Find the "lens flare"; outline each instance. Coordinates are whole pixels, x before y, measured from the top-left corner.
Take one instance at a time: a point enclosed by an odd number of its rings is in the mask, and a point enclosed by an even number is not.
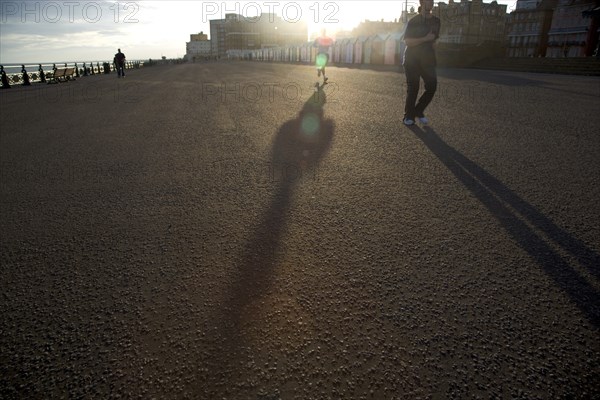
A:
[[[311,136],[317,133],[320,127],[320,122],[318,116],[313,113],[308,113],[303,116],[301,123],[301,127],[302,133],[306,134]]]
[[[316,57],[316,64],[318,68],[322,68],[326,66],[327,60],[327,56],[324,54],[318,54]]]

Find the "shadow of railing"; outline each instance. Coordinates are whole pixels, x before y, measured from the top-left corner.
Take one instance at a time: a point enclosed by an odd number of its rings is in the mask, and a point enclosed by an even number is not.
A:
[[[555,285],[565,292],[583,313],[593,326],[600,327],[600,292],[592,285],[544,239],[543,235],[563,250],[569,253],[595,279],[600,278],[600,256],[579,240],[557,225],[533,206],[520,197],[474,162],[443,141],[431,127],[422,128],[411,125],[410,129],[430,150],[489,211],[499,222],[510,236],[543,270],[554,281]]]

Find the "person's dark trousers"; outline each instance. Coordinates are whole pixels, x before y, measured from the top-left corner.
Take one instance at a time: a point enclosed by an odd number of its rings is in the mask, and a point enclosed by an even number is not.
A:
[[[423,117],[426,108],[432,100],[437,88],[437,77],[435,64],[430,64],[426,65],[418,60],[408,61],[404,62],[404,67],[407,83],[407,94],[405,108],[405,114],[404,118],[413,120],[417,117]],[[421,78],[423,79],[425,90],[417,102],[417,98],[419,91]]]

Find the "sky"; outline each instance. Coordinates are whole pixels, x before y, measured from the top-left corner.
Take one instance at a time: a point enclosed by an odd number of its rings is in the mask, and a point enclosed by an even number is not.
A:
[[[202,32],[210,34],[210,19],[223,19],[226,13],[237,13],[249,18],[255,18],[261,14],[273,12],[287,21],[296,22],[301,18],[306,21],[310,34],[317,32],[324,26],[331,35],[337,30],[350,30],[366,19],[392,21],[400,16],[405,6],[418,8],[418,0],[394,1],[359,1],[349,0],[327,1],[190,1],[169,1],[147,0],[138,1],[76,0],[38,1],[25,0],[15,1],[1,0],[0,5],[0,64],[72,61],[97,61],[110,60],[120,47],[129,60],[140,60],[183,57],[190,34]],[[516,0],[498,0],[499,4],[507,4],[508,13],[515,8]]]

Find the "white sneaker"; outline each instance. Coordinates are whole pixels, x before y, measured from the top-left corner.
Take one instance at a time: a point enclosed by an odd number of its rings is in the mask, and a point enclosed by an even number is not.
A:
[[[403,123],[408,126],[414,125],[415,121],[411,119],[407,118],[404,118]]]
[[[424,116],[422,117],[417,117],[417,118],[421,124],[425,125],[429,124],[429,120]]]

